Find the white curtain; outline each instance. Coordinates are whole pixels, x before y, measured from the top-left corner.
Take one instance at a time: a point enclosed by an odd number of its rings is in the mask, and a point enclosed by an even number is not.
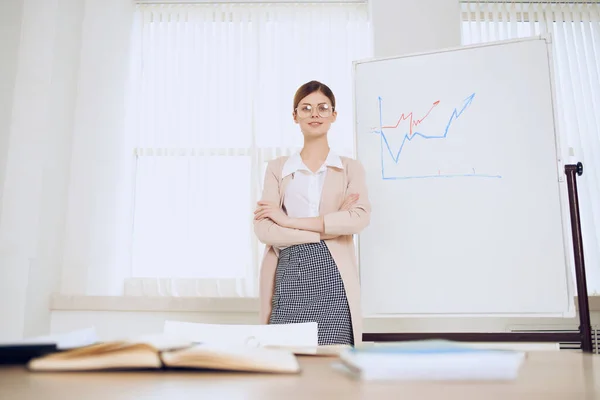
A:
[[[462,30],[463,44],[468,44],[530,36],[550,33],[552,37],[557,100],[558,124],[561,137],[561,148],[566,149],[570,162],[581,161],[584,165],[584,174],[578,178],[578,184],[582,223],[582,232],[589,294],[600,294],[600,4],[589,2],[498,2],[472,1],[462,3]]]
[[[137,6],[133,40],[135,98],[131,121],[136,157],[132,266],[131,277],[124,286],[126,295],[213,296],[255,296],[257,272],[262,250],[252,231],[252,212],[259,197],[266,162],[276,156],[289,153],[302,146],[302,136],[292,119],[292,102],[295,89],[309,80],[320,80],[330,86],[336,96],[339,116],[330,133],[330,146],[341,155],[353,155],[352,61],[371,56],[368,10],[367,4],[255,4],[141,5]]]

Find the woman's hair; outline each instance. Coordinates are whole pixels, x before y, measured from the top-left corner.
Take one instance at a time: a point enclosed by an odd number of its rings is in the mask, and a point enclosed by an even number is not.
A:
[[[333,109],[335,112],[335,97],[333,93],[330,88],[326,85],[318,81],[313,80],[304,84],[298,88],[294,97],[293,110],[295,114],[296,109],[303,98],[315,92],[320,92],[324,94],[330,101]]]

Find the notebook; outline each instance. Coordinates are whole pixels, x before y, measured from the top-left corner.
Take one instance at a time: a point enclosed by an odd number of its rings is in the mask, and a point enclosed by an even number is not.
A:
[[[22,365],[34,358],[64,350],[79,347],[96,343],[98,339],[94,328],[87,328],[80,330],[52,335],[40,336],[22,339],[16,341],[0,343],[0,364],[18,364]]]
[[[251,372],[280,373],[300,373],[300,367],[293,353],[282,349],[269,349],[252,347],[241,345],[198,344],[165,335],[155,335],[135,339],[100,343],[34,358],[27,365],[30,371],[84,371],[149,369],[153,370],[177,368]]]
[[[437,340],[403,342],[390,345],[381,345],[362,346],[344,351],[339,355],[341,363],[353,377],[365,380],[511,380],[515,379],[525,358],[525,353],[520,351],[483,349],[449,341]]]
[[[56,343],[43,343],[26,343],[0,344],[0,364],[5,364],[20,365],[25,364],[33,358],[38,357],[58,351]]]

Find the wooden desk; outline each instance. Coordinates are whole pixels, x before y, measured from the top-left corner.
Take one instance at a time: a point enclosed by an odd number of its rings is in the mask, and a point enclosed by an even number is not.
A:
[[[29,399],[36,400],[100,399],[105,400],[141,399],[248,400],[339,399],[343,400],[362,399],[441,399],[445,400],[466,399],[490,400],[495,399],[562,399],[566,400],[591,399],[600,399],[600,357],[564,351],[530,353],[518,379],[514,382],[480,383],[404,382],[370,383],[355,381],[331,367],[335,359],[325,358],[299,357],[303,370],[301,375],[276,375],[202,372],[196,371],[176,371],[77,373],[31,373],[20,367],[0,367],[0,399],[13,400]]]

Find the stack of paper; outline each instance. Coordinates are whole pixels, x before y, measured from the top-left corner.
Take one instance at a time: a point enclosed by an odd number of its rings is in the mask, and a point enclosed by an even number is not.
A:
[[[365,380],[511,380],[516,378],[525,356],[524,352],[505,350],[494,350],[471,347],[453,342],[428,340],[426,341],[405,342],[392,345],[375,345],[349,349],[341,353],[340,359],[343,364],[352,374]]]
[[[255,347],[280,347],[284,348],[295,347],[316,347],[318,343],[318,327],[316,322],[283,324],[261,325],[217,324],[196,323],[177,321],[165,321],[163,333],[170,335],[176,335],[196,343],[244,345]]]

